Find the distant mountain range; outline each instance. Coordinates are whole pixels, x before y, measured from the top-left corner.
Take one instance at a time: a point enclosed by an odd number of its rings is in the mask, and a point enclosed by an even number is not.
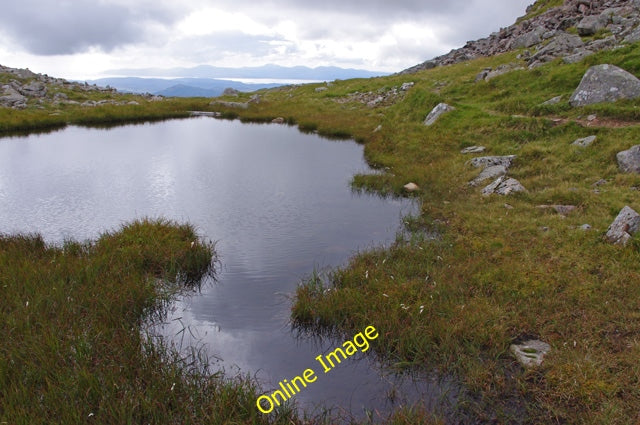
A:
[[[311,68],[302,66],[290,67],[284,67],[276,65],[268,65],[257,67],[234,68],[204,65],[190,68],[181,68],[161,69],[157,68],[137,69],[124,69],[108,70],[107,74],[125,76],[88,80],[88,84],[95,84],[99,86],[109,86],[123,92],[142,93],[149,93],[172,97],[213,97],[221,95],[226,88],[232,88],[239,91],[248,92],[266,88],[275,87],[294,82],[331,81],[339,79],[368,78],[385,75],[385,73],[354,69],[348,69],[336,67],[323,67]],[[230,79],[263,80],[267,82],[241,82]]]
[[[213,97],[220,96],[226,88],[232,88],[239,91],[248,92],[266,88],[281,86],[283,84],[271,83],[265,83],[249,84],[236,81],[205,78],[177,78],[173,79],[163,78],[119,77],[114,77],[86,81],[90,84],[95,84],[99,86],[108,86],[116,89],[121,92],[140,93],[148,93],[170,97]]]

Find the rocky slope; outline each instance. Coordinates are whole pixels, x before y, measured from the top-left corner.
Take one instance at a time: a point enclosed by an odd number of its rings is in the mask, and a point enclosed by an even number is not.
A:
[[[24,109],[29,106],[40,107],[47,105],[54,105],[67,104],[71,105],[94,106],[105,104],[122,105],[136,101],[118,99],[118,92],[112,88],[67,81],[64,79],[51,77],[45,74],[38,74],[26,69],[17,69],[0,65],[0,107],[18,109]],[[147,96],[151,100],[157,100],[161,97]],[[101,99],[91,100],[92,94],[97,94],[101,96],[92,96]]]
[[[568,63],[576,62],[595,52],[607,49],[612,49],[622,44],[640,41],[640,0],[566,0],[562,6],[550,8],[543,13],[536,15],[537,9],[543,7],[541,1],[527,8],[527,14],[515,24],[476,41],[469,41],[465,46],[400,72],[406,74],[481,57],[491,56],[519,49],[525,49],[520,57],[527,60],[530,69],[561,57]]]

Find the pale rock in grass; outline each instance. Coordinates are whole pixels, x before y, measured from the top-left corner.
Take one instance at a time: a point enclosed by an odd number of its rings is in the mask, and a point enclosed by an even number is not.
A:
[[[519,363],[526,368],[531,368],[541,366],[545,356],[551,351],[550,345],[540,340],[530,340],[519,344],[513,344],[510,346],[510,350],[515,356]]]
[[[471,146],[461,150],[462,155],[463,154],[467,154],[482,153],[487,149],[483,146]]]
[[[507,171],[507,167],[503,165],[493,165],[487,167],[483,169],[479,175],[473,180],[468,184],[471,186],[477,186],[482,182],[489,179],[494,179],[498,177],[506,175]]]
[[[492,194],[497,194],[505,196],[513,193],[522,192],[526,192],[526,190],[519,181],[513,178],[508,178],[505,176],[501,176],[496,180],[481,191],[484,196],[488,196]]]
[[[601,15],[591,15],[583,18],[577,26],[576,28],[580,36],[587,36],[592,35],[596,33],[600,30],[605,28],[607,24],[607,18]]]
[[[583,77],[582,80],[570,99],[570,104],[575,107],[588,105],[603,102],[613,102],[620,99],[632,99],[640,97],[640,80],[628,72],[616,66],[607,64],[590,67]]]
[[[470,160],[469,163],[473,166],[477,168],[482,167],[487,167],[497,165],[502,165],[509,168],[516,157],[516,155],[510,155],[506,156],[491,156],[477,157]]]
[[[640,228],[640,215],[634,210],[628,206],[625,206],[620,212],[614,221],[609,227],[605,236],[606,240],[614,244],[625,245]]]
[[[424,121],[424,125],[429,126],[433,125],[438,119],[442,115],[447,112],[455,110],[455,108],[445,103],[441,103],[432,109],[432,110],[427,116]]]
[[[619,152],[617,155],[617,160],[620,170],[625,173],[640,173],[640,145],[636,145],[625,151]]]
[[[408,183],[409,184],[404,185],[404,189],[408,192],[414,192],[419,190],[420,189],[418,185],[412,182]]]
[[[552,98],[542,103],[542,105],[554,105],[560,103],[562,99],[562,95],[560,95]]]
[[[589,146],[597,140],[597,136],[593,135],[591,136],[590,136],[578,139],[573,142],[572,145],[583,147],[587,147]]]
[[[278,117],[274,119],[273,118],[272,123],[277,124],[284,124],[286,122],[284,118],[282,117]]]

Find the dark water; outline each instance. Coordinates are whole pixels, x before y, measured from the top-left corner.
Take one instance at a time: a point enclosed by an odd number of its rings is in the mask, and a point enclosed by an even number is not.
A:
[[[163,217],[194,223],[205,238],[216,240],[221,263],[217,284],[205,285],[202,293],[176,301],[161,332],[183,348],[189,345],[204,346],[211,359],[218,358],[216,365],[230,373],[247,373],[258,377],[266,391],[310,368],[322,372],[314,357],[338,347],[343,340],[303,338],[292,332],[289,320],[291,297],[297,284],[314,270],[342,264],[358,250],[392,241],[404,215],[416,209],[410,203],[352,193],[349,182],[355,173],[371,171],[363,160],[362,147],[352,142],[324,140],[317,136],[300,134],[295,128],[273,125],[251,125],[200,118],[98,130],[74,127],[49,134],[0,139],[0,233],[39,232],[49,241],[59,242],[67,238],[85,240],[139,217]],[[294,397],[302,407],[325,406],[361,417],[365,410],[385,412],[394,404],[420,400],[430,406],[444,389],[423,378],[418,384],[410,379],[383,375],[370,350],[344,361]]]

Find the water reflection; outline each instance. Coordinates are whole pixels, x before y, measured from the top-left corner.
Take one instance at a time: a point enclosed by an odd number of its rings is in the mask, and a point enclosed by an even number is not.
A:
[[[192,222],[205,237],[216,241],[221,263],[216,285],[204,285],[200,294],[179,299],[172,307],[161,333],[179,345],[205,345],[210,358],[217,358],[217,367],[255,375],[267,390],[276,386],[280,380],[297,375],[315,364],[315,357],[343,341],[295,337],[289,324],[290,298],[299,282],[314,270],[344,264],[355,251],[393,241],[402,216],[416,209],[409,202],[354,193],[349,187],[353,174],[373,172],[363,160],[362,147],[353,142],[328,142],[315,135],[303,135],[292,127],[272,125],[249,125],[205,117],[99,130],[75,127],[20,139],[0,139],[0,233],[40,232],[47,241],[59,242],[66,238],[84,240],[139,217],[159,217]],[[386,411],[395,402],[413,400],[429,403],[446,391],[428,379],[417,383],[383,375],[374,355],[365,354],[341,363],[332,373],[324,375],[294,398],[304,407],[324,406],[363,415],[365,411]]]

